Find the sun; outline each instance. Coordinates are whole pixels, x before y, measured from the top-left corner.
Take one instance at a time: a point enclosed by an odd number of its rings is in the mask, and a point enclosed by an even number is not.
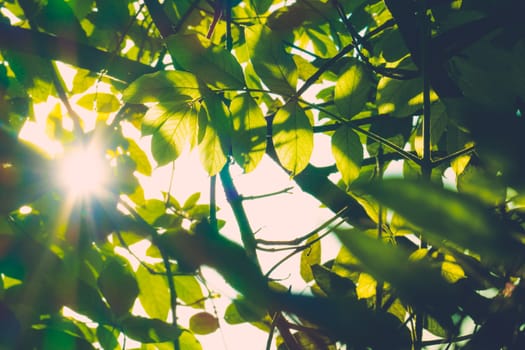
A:
[[[108,162],[103,153],[99,148],[92,145],[80,146],[66,152],[59,163],[58,176],[58,185],[69,194],[75,197],[82,197],[95,196],[101,194],[108,181]]]

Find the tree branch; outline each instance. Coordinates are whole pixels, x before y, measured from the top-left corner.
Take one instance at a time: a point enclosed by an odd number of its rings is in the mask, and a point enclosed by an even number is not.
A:
[[[95,72],[107,70],[106,74],[116,79],[127,83],[132,81],[144,74],[155,72],[154,68],[144,64],[119,56],[114,56],[109,52],[98,49],[91,46],[79,43],[72,40],[55,36],[34,30],[26,29],[0,23],[0,49],[11,50],[52,60],[56,60]]]

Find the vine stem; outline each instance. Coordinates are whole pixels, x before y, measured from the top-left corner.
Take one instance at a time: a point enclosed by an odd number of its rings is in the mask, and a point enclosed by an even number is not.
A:
[[[432,166],[431,149],[431,124],[429,66],[429,43],[431,36],[429,18],[427,12],[427,0],[421,0],[418,12],[420,27],[421,67],[423,83],[423,121],[422,125],[423,149],[422,158],[420,164],[423,181],[431,181]],[[424,321],[427,316],[422,312],[416,314],[415,323],[415,340],[414,349],[418,350],[422,349]],[[420,248],[426,248],[426,242],[420,236]]]
[[[226,164],[219,174],[227,200],[233,211],[240,230],[241,238],[247,255],[251,259],[259,266],[256,252],[256,243],[252,229],[242,203],[242,198],[239,194],[233,182],[229,169],[229,164]]]
[[[245,251],[248,257],[259,267],[259,263],[256,252],[256,242],[253,231],[250,224],[242,202],[242,198],[235,187],[229,169],[229,163],[224,166],[224,167],[219,174],[227,200],[232,209],[241,233],[241,239],[243,243]],[[270,314],[275,314],[275,325],[283,338],[285,343],[290,350],[301,350],[301,348],[291,333],[289,329],[282,321],[284,320],[281,311],[272,309],[268,310]]]
[[[381,182],[383,178],[384,168],[383,149],[381,144],[379,144],[378,154],[377,155],[376,160],[377,176]],[[378,279],[376,287],[376,297],[375,306],[377,311],[380,311],[382,307],[383,297],[384,282]],[[378,211],[377,234],[379,242],[382,240],[383,232],[383,221],[384,209],[382,204],[379,204]]]

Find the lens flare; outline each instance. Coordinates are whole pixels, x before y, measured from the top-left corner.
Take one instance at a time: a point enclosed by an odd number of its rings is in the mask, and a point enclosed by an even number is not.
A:
[[[83,197],[96,195],[102,192],[108,177],[107,170],[108,164],[101,151],[94,147],[80,147],[66,153],[60,163],[58,180],[59,186],[72,195],[76,197]]]

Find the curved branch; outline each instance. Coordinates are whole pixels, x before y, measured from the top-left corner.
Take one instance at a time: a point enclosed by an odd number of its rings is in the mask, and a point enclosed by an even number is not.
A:
[[[64,38],[55,36],[34,30],[26,29],[5,24],[0,23],[0,49],[11,50],[52,60],[56,60],[95,72],[107,70],[105,74],[123,82],[130,82],[142,75],[147,73],[151,73],[155,71],[153,67],[119,56],[115,56],[108,52]]]

